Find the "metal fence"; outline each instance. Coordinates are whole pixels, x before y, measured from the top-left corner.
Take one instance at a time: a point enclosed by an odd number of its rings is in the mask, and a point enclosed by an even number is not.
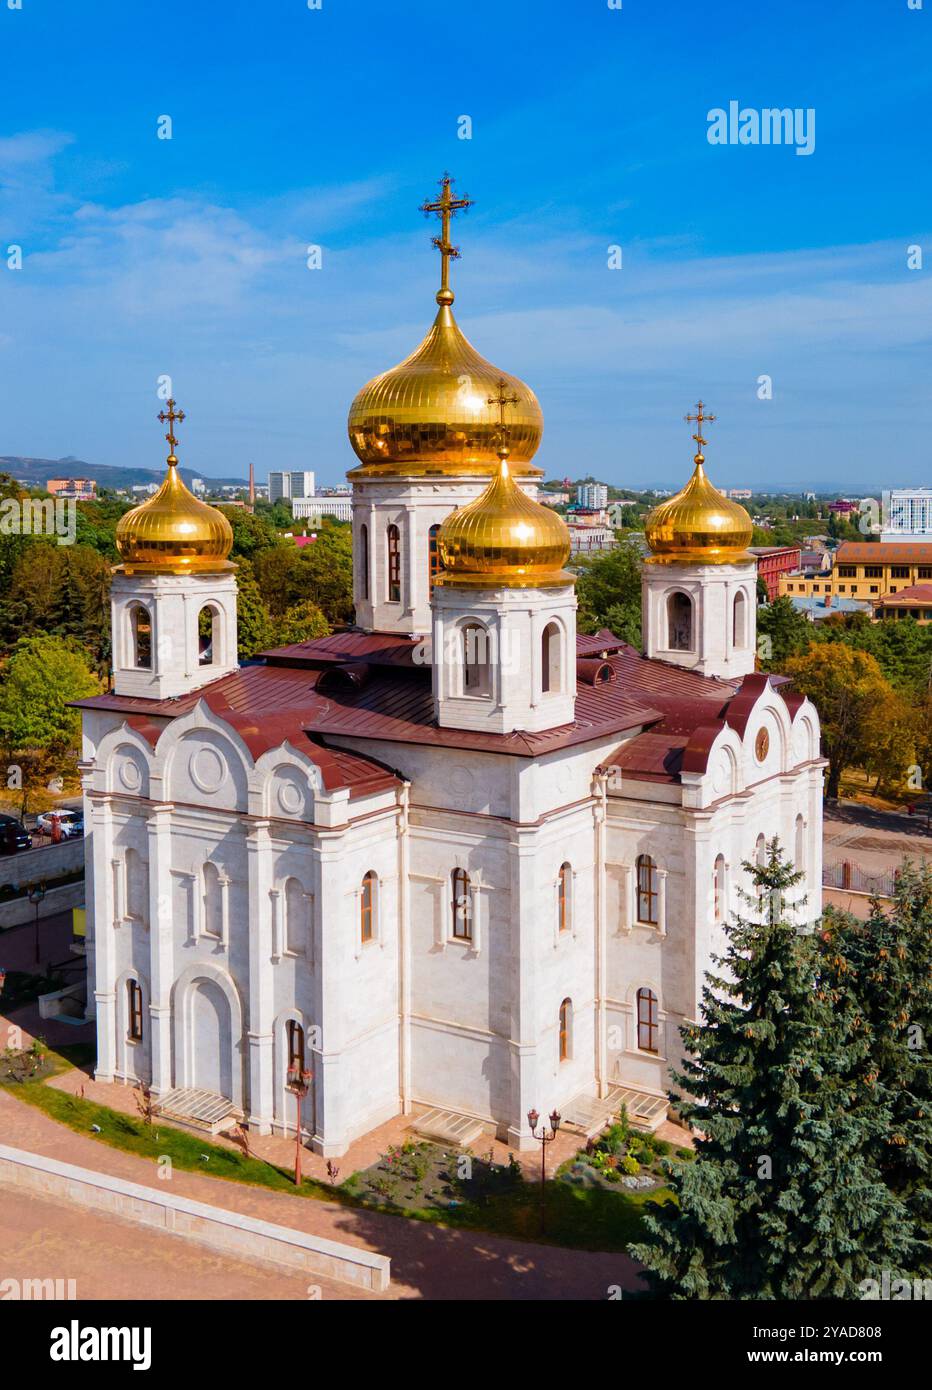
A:
[[[856,863],[845,860],[830,864],[824,864],[822,877],[823,887],[831,888],[882,897],[891,897],[894,893],[898,870],[891,870],[875,873],[866,872]]]

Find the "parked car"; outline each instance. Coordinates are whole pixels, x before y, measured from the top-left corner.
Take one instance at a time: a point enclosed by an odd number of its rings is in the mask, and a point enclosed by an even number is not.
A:
[[[0,814],[0,854],[5,855],[12,854],[32,847],[31,836],[26,830],[21,821],[9,815]]]
[[[79,810],[62,809],[45,812],[37,817],[36,825],[38,829],[49,835],[54,835],[55,823],[57,819],[60,827],[61,839],[84,835],[83,811]]]

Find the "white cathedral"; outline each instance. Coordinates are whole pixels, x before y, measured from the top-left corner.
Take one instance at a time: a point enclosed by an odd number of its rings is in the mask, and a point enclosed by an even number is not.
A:
[[[649,516],[643,580],[643,652],[607,632],[578,636],[569,536],[561,517],[537,501],[542,413],[531,389],[479,356],[452,317],[450,216],[461,205],[445,178],[438,201],[442,279],[435,322],[414,354],[364,387],[351,406],[355,627],[237,664],[236,578],[228,520],[189,493],[177,474],[174,404],[168,407],[170,457],[161,491],[121,519],[112,592],[113,691],[81,702],[87,843],[89,1014],[97,1017],[99,1079],[149,1085],[162,1111],[212,1128],[239,1117],[259,1134],[296,1132],[289,1068],[311,1072],[301,1126],[315,1151],[337,1157],[359,1136],[397,1115],[435,1113],[526,1149],[529,1110],[595,1117],[626,1094],[648,1115],[663,1110],[669,1067],[681,1060],[680,1026],[698,1017],[704,978],[747,877],[742,867],[776,834],[805,875],[806,917],[818,915],[821,894],[822,764],[817,711],[781,678],[755,671],[756,572],[748,513],[712,487],[704,472],[701,405],[694,472],[686,487]]]

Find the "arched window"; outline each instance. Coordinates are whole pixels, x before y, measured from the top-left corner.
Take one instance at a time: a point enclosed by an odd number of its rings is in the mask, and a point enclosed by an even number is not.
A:
[[[713,870],[713,914],[715,922],[721,922],[725,912],[725,861],[723,855],[719,854],[716,858]]]
[[[570,898],[572,883],[572,870],[569,863],[565,862],[560,866],[557,889],[558,903],[558,928],[560,932],[569,931],[571,905]]]
[[[747,618],[747,601],[744,591],[739,590],[735,595],[733,609],[733,644],[735,648],[744,648],[747,644],[746,622]]]
[[[360,926],[361,940],[364,944],[374,939],[375,931],[375,900],[377,888],[377,875],[372,870],[366,872],[363,878],[360,899]]]
[[[636,868],[637,876],[637,916],[639,922],[650,925],[658,925],[658,891],[657,868],[651,857],[647,855],[640,855],[637,860]]]
[[[137,980],[130,978],[127,982],[127,1037],[133,1041],[141,1041],[143,1036],[142,991]]]
[[[570,1059],[572,1055],[572,1035],[573,1013],[571,999],[565,998],[561,1003],[559,1011],[559,1060],[562,1062]]]
[[[756,865],[760,868],[765,867],[767,862],[766,849],[766,841],[764,833],[760,833],[757,837],[755,844],[755,859]]]
[[[220,872],[216,865],[208,861],[203,866],[203,930],[205,935],[219,939],[222,937],[222,904]]]
[[[637,1014],[638,1048],[642,1051],[657,1053],[659,1037],[658,1002],[657,997],[651,989],[641,988],[636,992]]]
[[[550,622],[545,627],[542,636],[541,658],[542,662],[542,693],[558,693],[562,686],[561,639],[560,626],[555,622]]]
[[[795,856],[794,867],[796,871],[806,873],[805,857],[805,822],[802,814],[798,814],[795,823]]]
[[[297,1070],[302,1073],[305,1069],[305,1035],[303,1027],[295,1020],[287,1020],[287,1045],[288,1071]]]
[[[432,588],[441,569],[441,564],[438,540],[441,525],[435,524],[430,527],[428,533],[428,567],[429,589]]]
[[[693,604],[688,595],[678,591],[669,595],[667,601],[668,635],[668,649],[678,651],[688,651],[692,649]]]
[[[125,892],[126,916],[131,919],[144,925],[148,920],[148,865],[137,851],[130,847],[125,852]]]
[[[390,524],[387,529],[387,567],[388,601],[393,603],[401,601],[401,549],[400,534],[398,526],[394,524]]]
[[[370,595],[369,590],[369,535],[368,526],[364,523],[360,525],[359,536],[359,593],[362,600],[368,601]]]
[[[220,612],[214,604],[208,604],[201,608],[198,617],[198,665],[218,664],[221,659],[221,629]]]
[[[461,630],[462,650],[463,693],[467,695],[485,697],[489,696],[491,685],[490,670],[489,635],[486,629],[479,623],[466,623]]]
[[[130,657],[132,666],[137,669],[151,669],[152,661],[152,632],[151,615],[143,605],[135,604],[129,608],[129,616],[131,647]]]
[[[469,876],[465,870],[458,867],[453,870],[451,876],[451,892],[452,932],[455,939],[472,940],[472,920]]]
[[[308,902],[303,886],[297,879],[292,877],[286,881],[284,896],[285,924],[285,945],[287,951],[296,954],[306,953],[308,930]]]

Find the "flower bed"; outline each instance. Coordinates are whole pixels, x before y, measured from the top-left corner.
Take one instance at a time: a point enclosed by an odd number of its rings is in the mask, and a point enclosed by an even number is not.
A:
[[[452,1212],[458,1208],[474,1204],[481,1205],[493,1198],[512,1192],[523,1183],[523,1175],[517,1162],[511,1155],[508,1164],[494,1164],[491,1154],[483,1160],[469,1150],[451,1151],[431,1142],[410,1139],[401,1144],[392,1146],[370,1167],[354,1174],[343,1184],[343,1189],[370,1205],[383,1206],[406,1212],[429,1210]]]
[[[578,1187],[599,1187],[609,1190],[621,1188],[646,1193],[665,1187],[667,1179],[663,1161],[675,1152],[672,1144],[653,1135],[634,1130],[631,1126],[623,1106],[617,1120],[559,1168],[557,1178]],[[693,1157],[690,1150],[676,1148],[676,1158],[687,1159]]]

